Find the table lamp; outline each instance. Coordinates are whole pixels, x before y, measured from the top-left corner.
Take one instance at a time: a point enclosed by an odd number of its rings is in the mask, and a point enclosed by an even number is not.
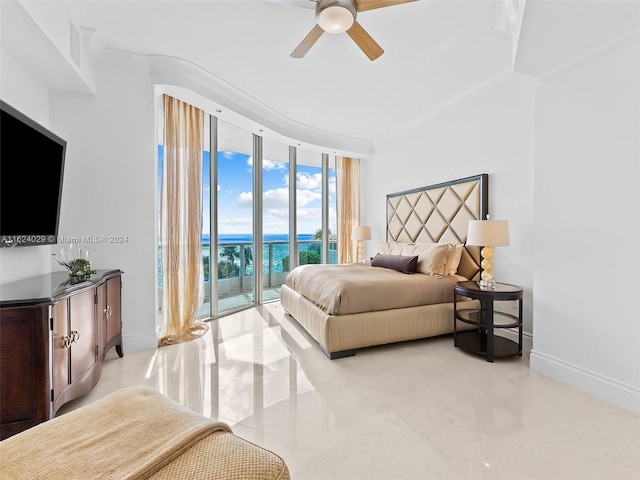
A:
[[[367,240],[371,240],[371,227],[358,225],[352,227],[351,238],[357,241],[357,262],[360,263],[364,262],[364,248],[363,241]]]
[[[482,246],[481,255],[482,257],[481,266],[483,270],[481,275],[480,288],[485,289],[496,289],[496,283],[493,277],[493,262],[494,252],[493,247],[498,246],[510,246],[509,237],[508,222],[503,220],[491,220],[488,214],[486,220],[471,220],[469,221],[466,245]]]

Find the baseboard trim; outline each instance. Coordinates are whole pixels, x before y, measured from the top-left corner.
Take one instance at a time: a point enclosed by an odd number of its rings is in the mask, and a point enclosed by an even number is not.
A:
[[[500,335],[513,341],[518,343],[518,329],[500,329],[497,333],[495,329],[494,332],[498,335]],[[523,336],[522,341],[523,345],[522,346],[523,353],[531,352],[533,345],[533,339],[532,334],[523,331]]]
[[[532,350],[530,357],[530,368],[535,371],[617,406],[640,416],[640,389],[625,384],[544,353]]]
[[[138,334],[136,335],[123,335],[123,350],[124,354],[153,349],[157,349],[157,339],[151,338],[147,335]]]

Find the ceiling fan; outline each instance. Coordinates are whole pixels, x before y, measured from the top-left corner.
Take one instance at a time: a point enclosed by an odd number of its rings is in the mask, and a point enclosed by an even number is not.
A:
[[[375,60],[385,52],[356,20],[358,13],[370,10],[411,2],[416,0],[306,0],[308,6],[310,1],[315,3],[316,19],[317,23],[290,55],[294,58],[303,58],[324,32],[338,34],[346,32],[371,61]],[[279,3],[288,3],[298,6],[304,5],[298,0],[275,0]]]

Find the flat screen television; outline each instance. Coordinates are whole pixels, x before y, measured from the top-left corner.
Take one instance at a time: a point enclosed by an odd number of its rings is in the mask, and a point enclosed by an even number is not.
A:
[[[0,100],[0,247],[48,245],[57,243],[66,147],[66,141],[9,105]]]

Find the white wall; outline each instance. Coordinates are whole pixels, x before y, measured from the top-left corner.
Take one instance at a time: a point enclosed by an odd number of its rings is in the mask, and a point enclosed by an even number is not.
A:
[[[125,353],[156,347],[156,313],[155,170],[156,166],[154,89],[144,57],[106,52],[99,63],[96,95],[51,90],[10,53],[2,49],[1,98],[67,140],[67,147],[59,235],[61,239],[79,237],[106,238],[106,243],[84,243],[91,251],[92,266],[97,269],[119,269],[123,270],[123,340]],[[51,253],[59,247],[42,246],[0,249],[0,281],[4,283],[60,269],[52,260]]]
[[[61,237],[92,236],[117,236],[127,239],[122,243],[103,243],[90,245],[93,267],[99,269],[123,269],[123,340],[125,353],[155,347],[157,341],[155,329],[155,181],[155,139],[154,90],[144,58],[104,54],[101,64],[97,94],[71,93],[53,89],[54,80],[34,71],[7,49],[3,43],[0,58],[0,98],[68,141],[67,148],[59,233]],[[0,284],[47,273],[61,268],[51,259],[56,246],[0,248]],[[33,38],[33,48],[42,48],[42,38]],[[66,77],[72,82],[76,80],[72,75]],[[68,67],[56,64],[63,71]]]
[[[638,310],[634,307],[636,276],[640,270],[640,260],[636,253],[640,242],[640,201],[638,195],[638,182],[640,178],[640,40],[635,39],[594,54],[544,80],[536,95],[535,244],[534,350],[531,357],[532,368],[640,414],[640,326]]]
[[[362,179],[363,223],[372,226],[372,240],[366,243],[366,256],[375,255],[378,242],[385,242],[386,214],[386,194],[483,173],[489,174],[489,211],[493,219],[509,220],[511,247],[496,247],[494,274],[496,280],[520,285],[525,289],[524,308],[524,330],[530,335],[532,331],[533,242],[533,201],[534,141],[533,130],[534,82],[514,73],[493,87],[477,92],[467,100],[390,138],[377,141],[374,159],[361,161]]]
[[[144,58],[106,51],[98,65],[96,96],[55,91],[51,95],[51,117],[59,132],[68,141],[60,230],[62,237],[106,237],[98,243],[85,244],[91,251],[92,267],[99,269],[119,269],[123,270],[123,340],[125,352],[154,348],[157,341],[155,330],[156,261],[155,224],[155,182],[154,177],[156,157],[155,137],[154,90]]]
[[[49,89],[18,59],[6,48],[2,48],[0,52],[0,98],[4,101],[45,127],[51,129],[49,114]],[[26,247],[0,248],[0,284],[9,282],[49,272],[51,268],[51,246],[30,246]]]
[[[489,173],[490,209],[493,218],[510,220],[511,247],[496,249],[495,278],[525,287],[525,332],[533,336],[531,368],[636,413],[640,411],[640,323],[634,307],[634,276],[640,269],[640,261],[634,253],[640,243],[640,204],[637,185],[640,174],[640,45],[637,35],[590,53],[542,78],[540,82],[515,75],[430,118],[414,123],[412,128],[376,143],[376,157],[363,162],[363,222],[373,226],[373,240],[367,244],[367,255],[373,255],[378,242],[385,240],[385,194],[480,173]]]

